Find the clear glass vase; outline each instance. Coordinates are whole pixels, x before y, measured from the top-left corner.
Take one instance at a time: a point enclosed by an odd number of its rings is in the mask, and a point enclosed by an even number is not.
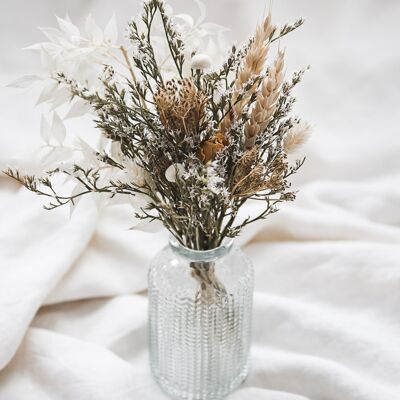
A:
[[[158,254],[153,261],[149,271],[149,337],[151,369],[155,378],[165,393],[174,399],[207,400],[224,398],[242,383],[248,372],[248,358],[251,339],[251,322],[254,278],[252,263],[242,252],[230,242],[212,250],[202,251],[190,250],[171,240],[169,245]]]

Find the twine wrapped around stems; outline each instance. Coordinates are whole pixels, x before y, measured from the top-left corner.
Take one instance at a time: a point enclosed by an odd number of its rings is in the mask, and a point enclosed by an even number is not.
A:
[[[217,303],[219,299],[226,295],[226,290],[223,284],[219,280],[215,273],[215,262],[196,261],[189,264],[192,269],[191,275],[199,282],[200,286],[199,294],[206,303],[211,304]]]

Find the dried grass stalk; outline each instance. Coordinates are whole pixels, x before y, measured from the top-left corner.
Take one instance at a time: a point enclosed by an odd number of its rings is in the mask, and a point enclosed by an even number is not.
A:
[[[272,119],[275,111],[280,92],[281,86],[283,82],[284,74],[283,70],[284,66],[284,52],[280,50],[274,63],[268,71],[268,76],[264,79],[254,107],[249,120],[245,126],[245,145],[247,149],[251,149],[254,145],[257,136],[265,130]]]
[[[261,73],[264,67],[267,57],[270,45],[270,41],[276,28],[271,23],[271,15],[269,14],[265,19],[263,23],[257,27],[253,42],[252,42],[244,59],[242,66],[238,72],[234,85],[234,90],[231,101],[232,107],[231,113],[227,114],[221,123],[220,128],[222,132],[228,131],[233,121],[235,115],[240,116],[242,113],[245,106],[256,89],[256,85],[254,85],[245,93],[241,93],[248,82],[253,78]],[[239,101],[240,95],[242,97]]]
[[[283,148],[286,153],[292,153],[299,149],[308,139],[311,134],[312,129],[310,124],[306,122],[301,121],[290,129],[288,131],[285,135],[283,139]]]

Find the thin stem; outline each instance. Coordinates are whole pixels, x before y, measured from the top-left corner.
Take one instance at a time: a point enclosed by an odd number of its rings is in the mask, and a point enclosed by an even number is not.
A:
[[[122,53],[129,71],[133,81],[136,82],[137,80],[131,64],[129,58],[127,51],[123,45],[120,46],[120,50]]]

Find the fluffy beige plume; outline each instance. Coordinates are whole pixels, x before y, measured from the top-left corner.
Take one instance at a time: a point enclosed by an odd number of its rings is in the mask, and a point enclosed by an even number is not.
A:
[[[257,135],[264,131],[273,117],[275,111],[281,88],[283,82],[284,74],[283,70],[284,66],[284,51],[279,51],[275,61],[269,70],[268,75],[264,80],[249,120],[246,124],[245,129],[245,145],[248,150],[254,146]]]
[[[234,86],[234,90],[231,101],[233,105],[232,110],[234,115],[240,115],[249,99],[256,89],[256,85],[255,85],[247,91],[238,102],[238,99],[247,82],[252,78],[260,74],[263,70],[269,49],[271,37],[276,28],[271,23],[270,13],[265,19],[262,24],[257,27],[254,39],[249,48],[242,65],[238,72]],[[221,123],[220,128],[222,132],[226,132],[232,124],[232,113],[227,115]]]
[[[311,125],[307,122],[300,121],[299,123],[290,128],[283,138],[283,146],[284,150],[287,154],[292,153],[299,149],[307,141],[311,134],[312,129]]]

